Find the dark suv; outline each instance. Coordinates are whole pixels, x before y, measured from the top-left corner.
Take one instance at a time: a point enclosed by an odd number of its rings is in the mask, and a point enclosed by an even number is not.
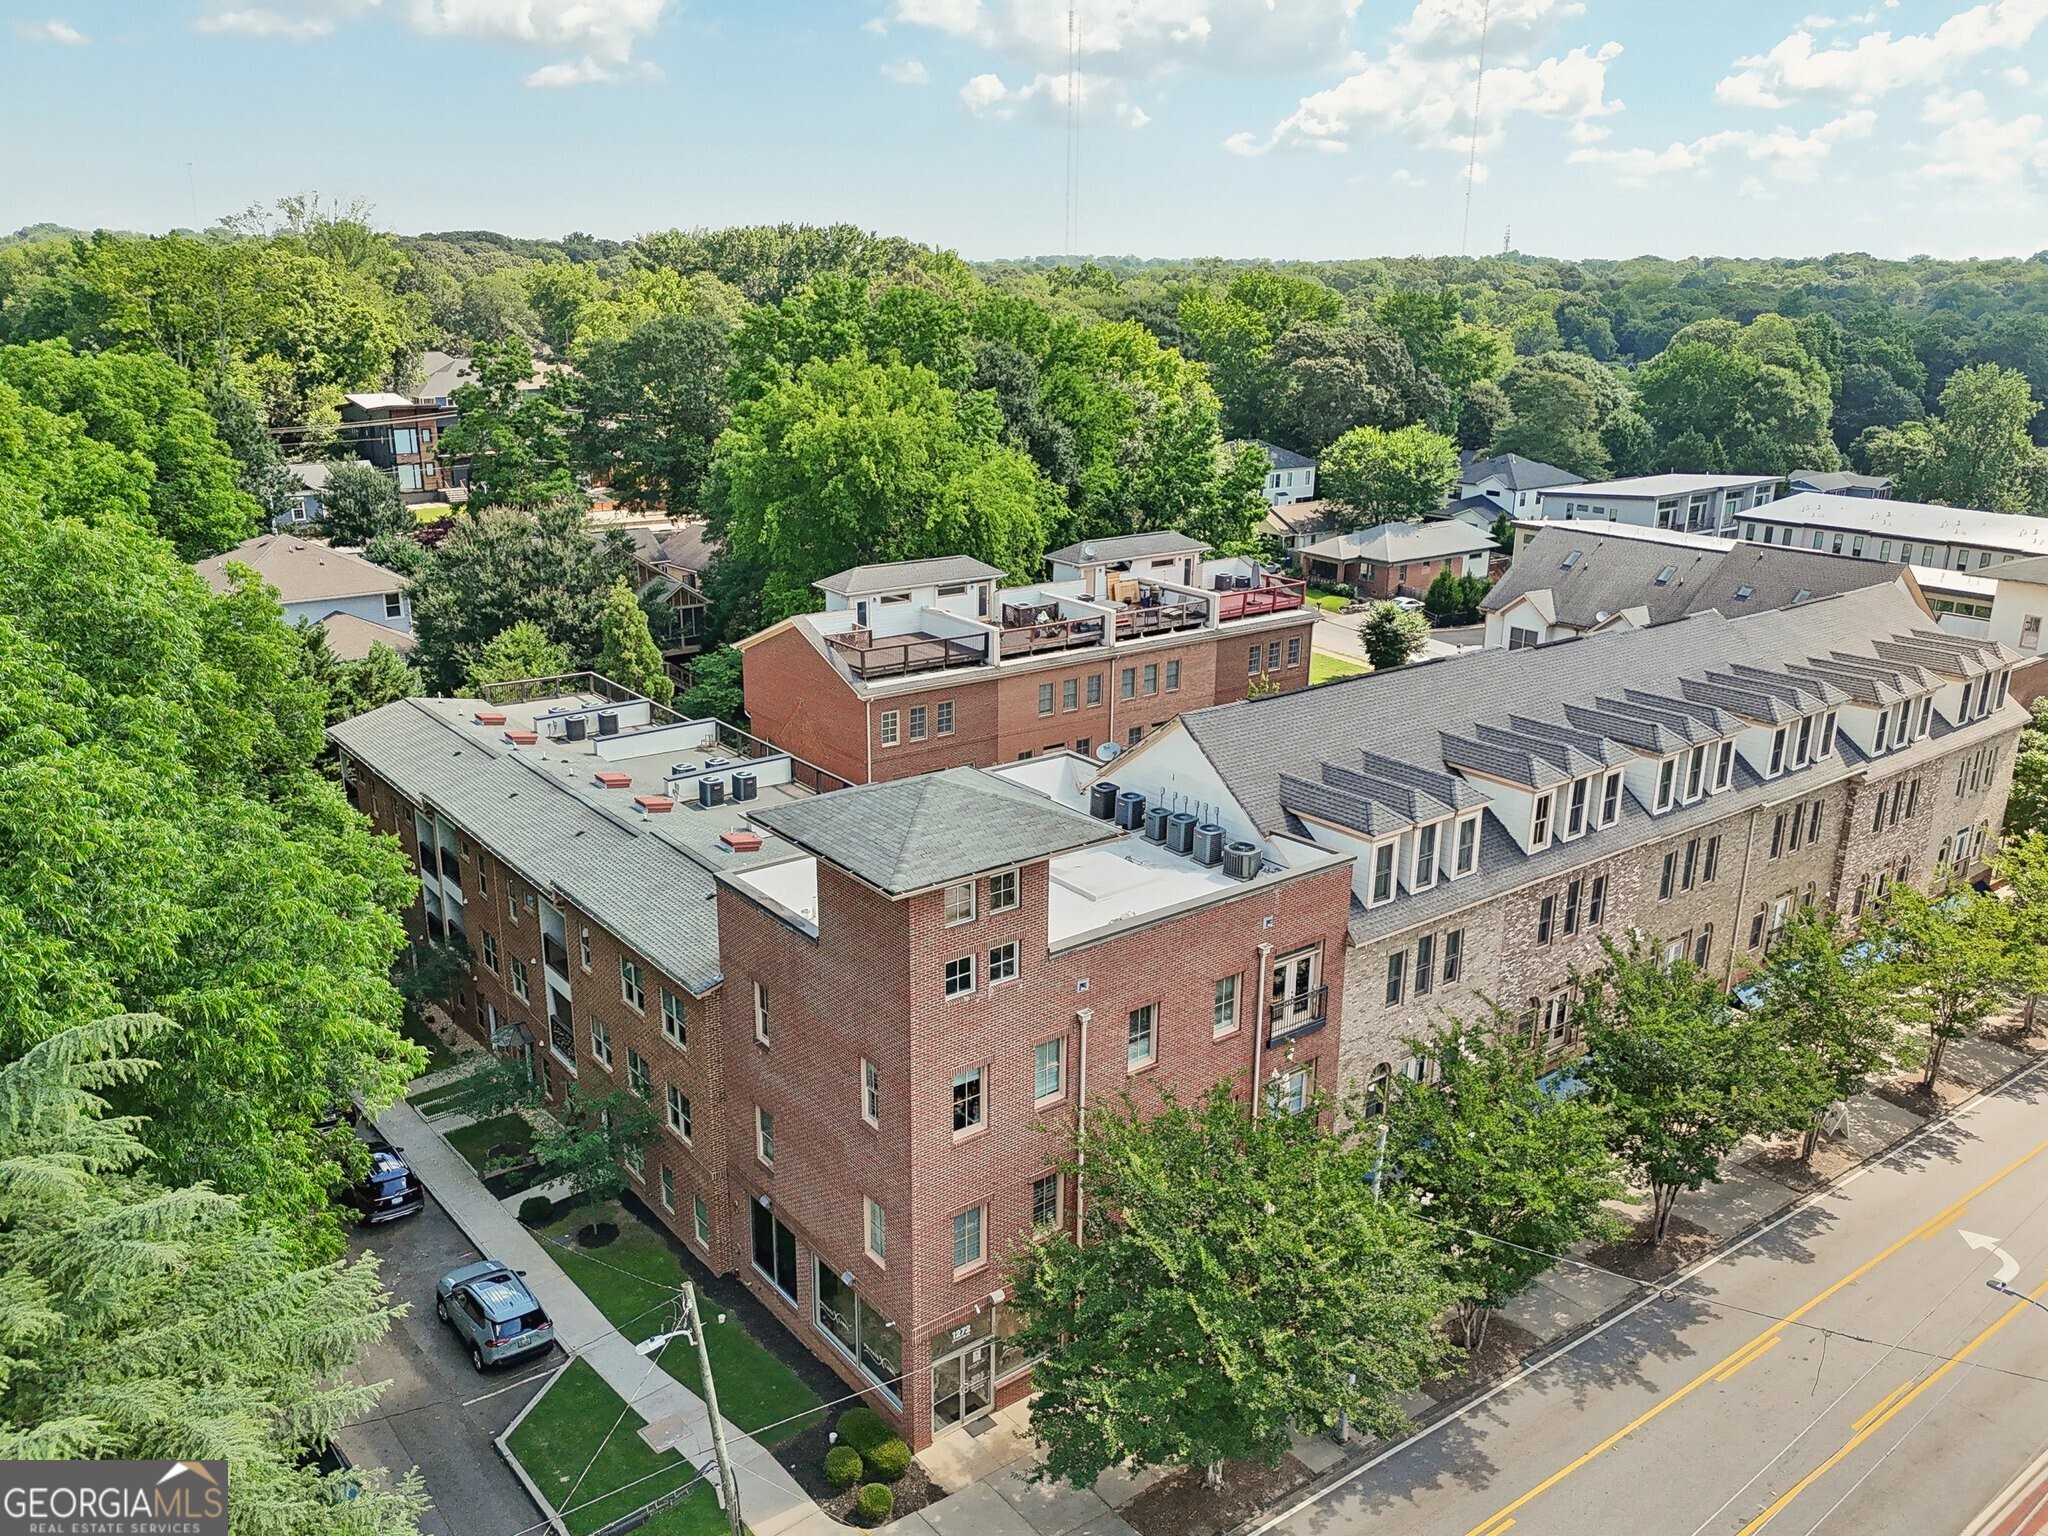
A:
[[[340,1202],[356,1212],[359,1220],[367,1224],[382,1223],[415,1214],[425,1207],[424,1187],[404,1159],[402,1149],[380,1146],[371,1148],[369,1169],[365,1177],[341,1194]]]
[[[524,1282],[520,1272],[488,1259],[453,1270],[437,1281],[435,1315],[454,1329],[466,1347],[476,1371],[550,1349],[555,1342],[554,1325]]]

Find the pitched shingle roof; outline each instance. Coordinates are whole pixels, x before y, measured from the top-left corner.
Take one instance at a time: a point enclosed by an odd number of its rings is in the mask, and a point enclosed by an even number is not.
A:
[[[278,591],[281,603],[298,604],[399,592],[407,585],[401,576],[358,556],[334,548],[318,540],[285,534],[257,536],[221,555],[199,561],[195,569],[214,591],[228,590],[226,567],[230,562],[247,565]]]
[[[918,777],[853,787],[812,799],[752,811],[750,818],[786,840],[892,896],[943,885],[991,870],[1046,857],[1119,836],[1116,827],[972,767],[957,767]]]
[[[1262,440],[1247,440],[1246,445],[1256,447],[1264,452],[1275,470],[1314,468],[1317,461],[1310,457],[1278,445]]]
[[[374,645],[383,644],[402,656],[409,655],[417,642],[413,634],[384,626],[344,611],[337,611],[323,616],[319,621],[325,632],[328,650],[335,657],[345,660],[365,659]]]
[[[926,586],[1003,579],[1004,571],[971,557],[958,555],[853,567],[812,583],[817,589],[844,597],[872,596]]]
[[[1416,523],[1389,523],[1338,535],[1307,546],[1303,553],[1334,560],[1361,559],[1384,563],[1435,559],[1490,551],[1497,548],[1489,533],[1455,519]]]
[[[1583,477],[1550,465],[1529,459],[1517,454],[1509,453],[1471,462],[1461,473],[1461,483],[1472,484],[1492,476],[1500,476],[1506,489],[1531,490],[1584,483]]]
[[[1212,546],[1177,532],[1159,531],[1083,541],[1048,552],[1047,561],[1073,565],[1105,563],[1150,557],[1207,552]]]

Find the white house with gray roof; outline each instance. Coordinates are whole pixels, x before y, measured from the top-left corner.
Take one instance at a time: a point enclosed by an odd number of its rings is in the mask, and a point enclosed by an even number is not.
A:
[[[1736,529],[1744,539],[1819,550],[1860,559],[1887,561],[1991,575],[2004,563],[2048,554],[2048,519],[1868,496],[1801,492],[1745,514]]]
[[[1501,511],[1517,518],[1532,514],[1539,491],[1583,484],[1583,476],[1512,453],[1471,461],[1462,471],[1456,501],[1467,505],[1482,498],[1496,515]]]
[[[1774,476],[1666,473],[1538,490],[1534,515],[1546,521],[1591,520],[1628,523],[1651,528],[1718,534],[1729,533],[1740,516],[1775,499],[1781,478]]]
[[[276,592],[287,619],[297,624],[325,622],[349,637],[347,644],[354,648],[362,637],[358,624],[388,632],[379,638],[396,649],[409,650],[412,642],[412,616],[404,578],[355,554],[314,539],[285,534],[269,534],[252,539],[223,554],[199,561],[195,570],[215,592],[228,590],[230,565],[247,566]],[[359,648],[367,654],[366,640]]]

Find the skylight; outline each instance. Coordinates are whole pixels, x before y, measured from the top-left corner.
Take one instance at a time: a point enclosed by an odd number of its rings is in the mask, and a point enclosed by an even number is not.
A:
[[[1571,570],[1580,561],[1582,551],[1575,549],[1567,554],[1561,563],[1561,570]]]
[[[1738,588],[1734,594],[1735,601],[1747,601],[1753,596],[1754,590],[1753,586],[1745,585]]]
[[[1802,588],[1797,591],[1792,600],[1794,606],[1811,599],[1813,595],[1812,589]]]
[[[1654,584],[1660,587],[1667,585],[1676,573],[1676,565],[1666,565],[1657,574]]]

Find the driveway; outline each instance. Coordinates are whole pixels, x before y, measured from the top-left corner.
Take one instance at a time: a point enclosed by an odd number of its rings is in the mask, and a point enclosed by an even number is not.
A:
[[[379,1227],[359,1229],[350,1239],[350,1253],[373,1252],[380,1261],[382,1278],[395,1299],[411,1305],[383,1339],[365,1350],[350,1375],[361,1381],[388,1383],[371,1413],[336,1436],[356,1464],[383,1466],[396,1477],[417,1466],[433,1504],[419,1523],[426,1536],[512,1536],[540,1522],[540,1514],[492,1444],[561,1360],[559,1353],[519,1362],[504,1370],[478,1375],[433,1311],[433,1287],[440,1274],[480,1257],[431,1196],[421,1214]]]

